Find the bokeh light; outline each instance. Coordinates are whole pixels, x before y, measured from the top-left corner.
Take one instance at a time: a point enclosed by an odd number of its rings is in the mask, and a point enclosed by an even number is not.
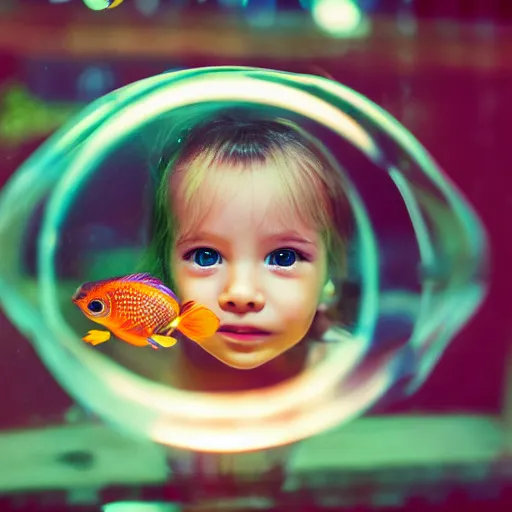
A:
[[[319,28],[326,33],[334,37],[352,37],[365,35],[368,28],[368,22],[364,12],[356,3],[351,0],[313,0],[311,7],[311,14],[313,19]]]
[[[113,8],[119,6],[125,0],[83,0],[84,4],[92,10],[98,10],[96,11],[103,10]]]

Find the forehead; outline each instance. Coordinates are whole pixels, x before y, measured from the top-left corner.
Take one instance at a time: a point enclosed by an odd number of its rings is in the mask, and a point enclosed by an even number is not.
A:
[[[175,212],[178,216],[180,227],[184,230],[197,229],[199,225],[217,225],[227,227],[242,223],[272,231],[287,227],[296,227],[300,224],[306,225],[300,210],[300,198],[294,183],[298,178],[292,170],[278,168],[276,164],[268,164],[249,167],[218,166],[204,173],[202,181],[196,185],[195,190],[175,194]],[[184,200],[187,196],[189,201]]]

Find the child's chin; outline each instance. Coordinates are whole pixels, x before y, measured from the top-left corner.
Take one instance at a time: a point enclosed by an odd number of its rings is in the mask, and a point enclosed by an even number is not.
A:
[[[225,362],[223,361],[226,365],[234,369],[239,370],[253,370],[258,368],[268,362],[269,361],[257,362],[259,363],[242,364],[237,362],[233,363],[229,362]]]
[[[261,354],[253,353],[220,353],[210,352],[211,355],[228,367],[239,370],[253,370],[263,365],[270,360],[267,358],[262,358]]]

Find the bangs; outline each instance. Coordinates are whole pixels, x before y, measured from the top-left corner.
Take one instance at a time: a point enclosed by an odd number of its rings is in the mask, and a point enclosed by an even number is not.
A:
[[[330,206],[326,183],[322,180],[315,168],[298,155],[293,159],[290,155],[276,154],[271,156],[266,163],[259,162],[231,163],[215,158],[215,153],[198,156],[182,171],[177,170],[171,178],[171,206],[177,231],[177,240],[187,238],[196,231],[215,206],[232,200],[241,188],[252,190],[256,199],[259,193],[263,196],[270,194],[275,195],[272,205],[273,211],[279,215],[283,226],[290,226],[299,221],[309,228],[319,232],[325,241],[332,229]]]
[[[277,154],[272,157],[274,163],[273,170],[274,176],[268,176],[282,188],[281,201],[284,208],[285,204],[288,210],[283,212],[288,223],[298,217],[305,226],[317,230],[325,237],[332,229],[330,201],[326,185],[316,167],[301,155],[289,155]]]
[[[171,210],[177,237],[175,242],[188,237],[201,225],[218,201],[228,201],[230,196],[229,191],[233,189],[232,182],[234,176],[232,172],[220,172],[214,161],[214,156],[208,153],[197,157],[182,169],[178,170],[171,176],[170,185],[170,192]]]

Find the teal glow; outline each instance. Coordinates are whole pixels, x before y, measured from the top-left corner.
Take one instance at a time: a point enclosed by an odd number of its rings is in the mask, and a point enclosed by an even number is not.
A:
[[[6,249],[0,264],[0,300],[10,318],[32,340],[40,356],[64,388],[104,420],[132,434],[166,444],[194,450],[235,452],[269,447],[295,441],[359,416],[385,393],[396,378],[402,352],[398,350],[380,363],[373,374],[361,376],[360,387],[353,387],[349,378],[366,362],[373,347],[385,342],[376,327],[381,320],[391,323],[396,316],[405,315],[414,324],[407,347],[416,354],[416,387],[426,378],[449,341],[477,309],[484,296],[487,246],[484,230],[475,213],[415,138],[385,111],[347,87],[324,78],[243,67],[213,67],[172,72],[145,79],[111,93],[92,104],[45,143],[28,159],[0,194],[0,245]],[[208,108],[213,102],[229,104],[236,101],[293,113],[316,122],[334,134],[339,142],[353,147],[361,159],[372,163],[380,176],[388,176],[404,203],[411,240],[407,241],[418,253],[417,267],[435,268],[440,261],[449,269],[442,286],[420,278],[406,290],[386,282],[393,249],[376,232],[374,210],[365,201],[366,191],[356,187],[357,168],[342,172],[358,230],[361,298],[356,322],[349,334],[339,325],[327,332],[333,348],[328,357],[292,382],[275,387],[270,401],[266,393],[208,395],[175,390],[135,375],[84,344],[63,316],[61,302],[62,285],[56,264],[58,252],[65,241],[65,223],[90,179],[102,170],[102,165],[136,134],[144,132],[152,121],[179,108]],[[20,265],[23,236],[33,211],[42,199],[48,200],[38,244],[38,303],[31,302],[23,285],[23,270]],[[387,138],[394,153],[379,145],[375,134]],[[399,164],[399,156],[407,161],[407,166]]]

